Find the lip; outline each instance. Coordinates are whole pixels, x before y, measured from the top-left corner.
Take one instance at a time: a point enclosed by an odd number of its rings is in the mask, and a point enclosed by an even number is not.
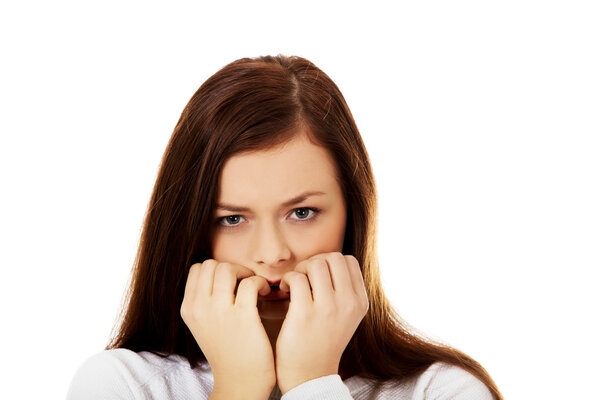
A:
[[[267,279],[268,282],[271,287],[275,286],[279,287],[281,280],[282,279],[272,280]]]
[[[271,286],[271,292],[265,296],[259,295],[258,298],[265,301],[278,301],[289,300],[290,296],[289,292],[286,292],[280,289],[279,288],[279,284],[280,280],[274,281],[269,281],[269,286]]]

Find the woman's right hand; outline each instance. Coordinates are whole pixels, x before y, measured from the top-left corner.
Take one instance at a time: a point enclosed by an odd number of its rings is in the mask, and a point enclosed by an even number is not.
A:
[[[259,294],[267,295],[271,290],[267,281],[244,266],[209,259],[201,263],[197,263],[191,266],[187,279],[184,296],[180,311],[182,317],[211,366],[214,378],[214,386],[213,393],[233,398],[241,394],[245,396],[255,393],[257,398],[267,398],[276,384],[276,375],[272,348],[258,313],[257,300]],[[237,280],[241,281],[235,294]]]

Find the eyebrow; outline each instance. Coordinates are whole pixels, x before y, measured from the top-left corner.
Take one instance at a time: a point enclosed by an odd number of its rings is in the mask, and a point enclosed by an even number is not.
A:
[[[300,203],[312,196],[325,195],[326,193],[319,191],[307,191],[289,200],[285,201],[282,205],[282,207],[287,207],[294,204]],[[222,203],[217,205],[217,210],[224,210],[234,212],[246,212],[250,211],[250,208],[228,204]]]

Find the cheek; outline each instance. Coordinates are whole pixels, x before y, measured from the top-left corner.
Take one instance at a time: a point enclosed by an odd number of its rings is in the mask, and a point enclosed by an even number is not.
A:
[[[325,232],[322,235],[323,239],[327,244],[329,251],[341,252],[343,246],[345,235],[347,218],[346,213],[346,207],[338,207],[332,215],[326,226]]]
[[[239,263],[244,253],[244,241],[239,238],[235,238],[235,235],[219,235],[217,234],[213,241],[212,258],[218,261],[227,262]]]
[[[313,231],[308,235],[304,233],[294,241],[301,259],[308,258],[316,254],[332,252],[341,252],[343,246],[345,231],[345,214],[334,215]]]

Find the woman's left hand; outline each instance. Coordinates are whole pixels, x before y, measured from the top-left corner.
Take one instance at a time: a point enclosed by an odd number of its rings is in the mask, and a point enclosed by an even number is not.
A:
[[[300,384],[316,378],[337,373],[342,354],[358,326],[368,310],[369,304],[359,263],[354,256],[334,252],[316,255],[297,264],[294,271],[290,271],[283,276],[279,288],[290,293],[290,306],[276,342],[276,372],[278,385],[283,394]]]

